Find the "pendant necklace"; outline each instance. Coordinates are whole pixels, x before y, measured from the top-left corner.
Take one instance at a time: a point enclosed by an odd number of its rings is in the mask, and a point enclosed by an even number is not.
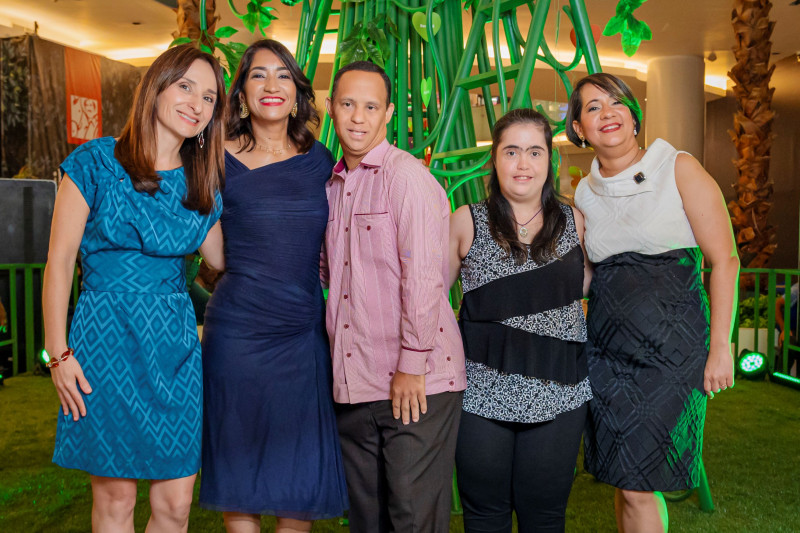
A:
[[[518,231],[520,237],[525,238],[529,233],[526,227],[534,218],[542,212],[543,206],[524,224],[517,222],[515,217],[514,219],[515,223],[520,227]]]

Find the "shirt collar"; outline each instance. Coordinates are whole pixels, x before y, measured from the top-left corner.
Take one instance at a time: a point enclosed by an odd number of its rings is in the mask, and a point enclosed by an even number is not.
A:
[[[364,157],[359,165],[369,168],[381,167],[383,163],[386,154],[389,150],[391,146],[385,138],[381,143],[368,152]],[[356,169],[347,169],[344,158],[343,156],[333,168],[333,175],[345,179],[349,173],[353,172]]]
[[[614,176],[604,177],[600,174],[598,158],[594,159],[591,165],[591,172],[588,177],[588,184],[595,193],[601,196],[629,196],[645,192],[651,192],[655,190],[655,183],[654,178],[662,166],[669,161],[675,162],[669,156],[676,151],[669,143],[657,138],[648,148],[641,160]]]

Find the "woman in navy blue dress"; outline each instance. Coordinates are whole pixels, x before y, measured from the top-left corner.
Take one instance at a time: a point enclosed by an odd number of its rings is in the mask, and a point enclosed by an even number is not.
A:
[[[51,375],[61,402],[53,461],[63,467],[86,470],[91,476],[93,498],[92,521],[94,531],[134,531],[133,513],[137,495],[137,479],[151,479],[149,532],[186,531],[195,478],[200,465],[202,388],[200,348],[195,319],[185,282],[185,255],[199,248],[211,265],[221,265],[219,215],[222,207],[218,190],[223,170],[222,122],[225,102],[220,67],[213,57],[187,45],[170,49],[153,62],[138,87],[130,117],[119,139],[108,137],[92,140],[77,148],[61,165],[62,179],[56,199],[43,290],[46,351],[50,354]],[[66,343],[66,316],[77,251],[81,251],[84,283]]]
[[[319,257],[328,215],[325,186],[333,165],[331,154],[312,135],[305,123],[320,121],[313,105],[313,90],[289,51],[277,41],[263,40],[251,45],[244,55],[229,95],[231,110],[226,147],[226,187],[223,194],[222,230],[224,235],[226,271],[212,295],[205,317],[203,345],[204,395],[204,426],[200,505],[223,512],[228,532],[260,531],[260,515],[278,516],[277,532],[310,531],[312,520],[340,516],[348,504],[332,399],[329,349],[325,333],[323,296],[319,278]]]

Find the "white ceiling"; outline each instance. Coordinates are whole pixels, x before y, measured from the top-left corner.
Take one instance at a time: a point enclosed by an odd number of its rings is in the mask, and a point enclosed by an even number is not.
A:
[[[168,45],[176,28],[176,15],[170,8],[154,0],[1,0],[0,5],[0,37],[31,31],[38,25],[38,34],[44,38],[138,65],[146,65]],[[706,61],[707,84],[723,87],[727,72],[734,62],[731,49],[734,43],[733,29],[730,22],[733,0],[648,0],[633,15],[648,23],[654,34],[653,40],[642,43],[638,53],[631,59],[622,54],[619,36],[600,38],[597,47],[605,70],[631,69],[639,72],[640,79],[646,79],[647,62],[656,57],[671,55],[693,55],[707,57],[713,51],[718,58],[712,62]],[[773,57],[775,61],[800,52],[800,33],[797,28],[800,17],[800,6],[790,6],[791,0],[773,0],[771,19],[777,21],[773,35]],[[301,5],[288,7],[276,0],[271,0],[280,18],[267,29],[268,36],[280,40],[293,50],[298,33]],[[549,45],[559,57],[570,58],[574,50],[569,38],[569,21],[562,15],[557,43],[555,23],[560,7],[569,4],[568,0],[552,0],[545,35]],[[591,22],[602,29],[613,13],[619,0],[585,0]],[[217,0],[217,12],[222,18],[219,25],[232,25],[243,30],[235,37],[244,42],[251,42],[257,38],[249,34],[229,11],[226,0]],[[517,14],[524,34],[531,16],[527,8],[520,7]],[[322,61],[328,60],[336,44],[332,40],[324,45]],[[245,4],[244,0],[234,0],[241,10]],[[469,23],[469,14],[464,13],[465,29]],[[329,25],[334,25],[337,19],[333,16]]]

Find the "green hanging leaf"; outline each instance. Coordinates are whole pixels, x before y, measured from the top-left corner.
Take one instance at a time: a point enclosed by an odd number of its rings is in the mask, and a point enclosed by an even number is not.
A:
[[[644,40],[652,40],[653,35],[651,29],[648,24],[643,21],[640,21],[643,28],[640,34],[641,39]]]
[[[224,26],[219,28],[215,31],[214,35],[217,39],[228,38],[239,31],[231,26]]]
[[[420,86],[422,100],[425,107],[428,107],[432,93],[433,85],[433,81],[431,77],[427,77],[421,81],[421,88]]]
[[[427,42],[428,38],[427,17],[425,13],[421,12],[415,12],[412,17],[412,25],[417,33]],[[441,18],[438,13],[434,12],[433,11],[431,19],[431,34],[435,36],[438,32],[441,26]]]
[[[639,46],[642,40],[636,36],[629,30],[625,30],[622,35],[622,45],[623,51],[628,57],[632,57],[638,50]]]
[[[383,69],[384,65],[384,60],[380,49],[372,42],[366,41],[364,45],[367,51],[369,59],[375,64]]]
[[[203,43],[200,43],[199,47],[202,51],[213,55],[213,51],[210,47]]]
[[[192,42],[194,40],[188,37],[178,37],[171,42],[168,47],[169,48],[180,45]]]
[[[393,21],[389,20],[387,15],[385,24],[385,28],[391,36],[398,40],[400,39],[399,31],[397,25]]]
[[[621,33],[625,28],[625,19],[617,16],[615,16],[610,19],[602,32],[604,36],[612,36],[618,33]]]
[[[378,26],[371,22],[367,26],[367,32],[369,36],[381,52],[383,58],[388,58],[389,52],[389,47],[388,40],[383,30],[377,27]]]

